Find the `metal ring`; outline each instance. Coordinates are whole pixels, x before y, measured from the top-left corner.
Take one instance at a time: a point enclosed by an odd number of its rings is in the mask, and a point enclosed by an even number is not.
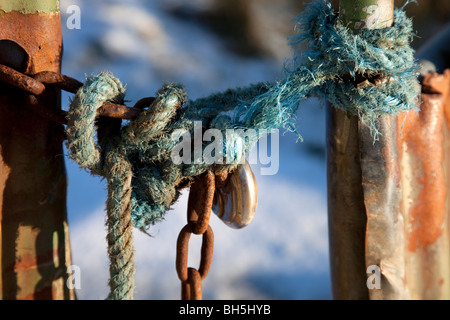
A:
[[[45,85],[31,77],[28,76],[11,68],[4,65],[0,65],[0,80],[16,87],[33,95],[38,95],[42,94],[45,90]]]
[[[177,242],[176,265],[176,269],[178,277],[182,281],[187,281],[188,277],[188,253],[190,236],[194,232],[195,226],[195,222],[191,221],[182,229],[178,237]],[[198,270],[202,280],[207,277],[212,261],[214,245],[214,235],[212,230],[209,224],[206,232],[202,234],[201,258],[200,265]]]
[[[72,93],[76,93],[84,84],[79,81],[66,75],[60,73],[49,71],[43,71],[38,73],[33,76],[34,79],[44,84],[52,84],[56,86],[65,91]]]
[[[192,268],[188,268],[188,278],[187,283],[188,285],[186,289],[188,289],[188,296],[185,300],[201,300],[202,298],[202,279],[200,273],[196,269]]]
[[[191,186],[188,201],[187,220],[197,222],[193,233],[197,235],[205,233],[208,227],[212,208],[215,190],[215,174],[211,171],[207,171],[199,177],[199,179]]]

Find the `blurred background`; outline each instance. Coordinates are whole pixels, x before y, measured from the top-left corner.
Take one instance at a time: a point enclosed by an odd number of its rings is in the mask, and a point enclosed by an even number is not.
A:
[[[297,0],[149,0],[96,0],[61,0],[61,8],[64,43],[63,72],[82,81],[89,76],[108,69],[127,86],[127,97],[130,106],[142,97],[151,96],[165,83],[174,82],[183,84],[191,100],[219,91],[262,81],[274,81],[282,77],[283,63],[293,55],[286,38],[293,33],[293,19],[303,10],[304,2]],[[299,142],[293,134],[280,132],[279,172],[272,176],[260,176],[259,165],[252,165],[258,184],[259,200],[255,220],[247,228],[240,230],[230,229],[215,216],[211,216],[211,225],[215,233],[215,252],[211,270],[203,285],[204,299],[331,299],[328,253],[326,182],[325,122],[324,103],[310,98],[299,107],[297,128],[305,141]],[[106,182],[88,174],[67,158],[67,168],[69,181],[68,208],[73,263],[81,268],[81,289],[77,290],[78,299],[104,299],[108,292],[107,282],[109,274],[106,247],[105,212]],[[136,299],[180,299],[180,284],[175,271],[175,250],[178,233],[185,224],[187,191],[181,198],[166,215],[166,220],[152,227],[149,236],[136,231],[135,236],[137,270],[136,277]],[[450,0],[419,0],[417,4],[409,4],[406,9],[418,33],[413,44],[416,49],[441,30],[450,17]],[[67,29],[66,20],[72,15],[66,11],[72,4],[81,8],[81,29]],[[198,267],[200,240],[193,237],[190,249],[190,265]],[[69,105],[70,95],[63,94],[63,108]],[[396,1],[396,6],[402,6],[406,1]]]

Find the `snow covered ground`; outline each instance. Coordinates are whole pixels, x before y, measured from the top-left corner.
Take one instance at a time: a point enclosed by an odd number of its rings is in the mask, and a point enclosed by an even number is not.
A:
[[[258,165],[252,165],[258,184],[259,202],[255,219],[247,228],[240,230],[229,229],[216,217],[212,215],[211,224],[215,234],[215,249],[212,269],[203,284],[205,299],[330,299],[326,200],[325,133],[325,117],[323,109],[317,101],[308,101],[300,106],[298,128],[305,142],[297,142],[293,134],[280,135],[279,172],[272,176],[261,176]],[[231,87],[241,86],[260,81],[275,81],[281,74],[282,64],[278,61],[238,57],[225,49],[223,41],[201,26],[175,17],[163,9],[168,0],[131,0],[113,1],[61,0],[61,7],[64,42],[63,72],[81,80],[87,75],[95,74],[103,70],[109,70],[127,84],[127,96],[131,105],[142,97],[153,95],[162,84],[169,82],[182,83],[192,99]],[[81,289],[76,291],[79,299],[102,299],[107,296],[108,263],[106,251],[105,211],[106,183],[82,170],[67,158],[69,184],[68,207],[73,263],[81,268]],[[175,270],[175,245],[178,234],[185,223],[187,191],[166,216],[166,220],[151,229],[152,238],[136,231],[135,238],[137,270],[136,277],[136,299],[179,299],[180,285]],[[74,4],[81,8],[81,30],[65,29],[66,7]],[[190,249],[192,266],[198,266],[200,240],[193,237]],[[70,95],[63,94],[63,105],[68,105]],[[196,0],[197,5],[207,5],[207,0]]]

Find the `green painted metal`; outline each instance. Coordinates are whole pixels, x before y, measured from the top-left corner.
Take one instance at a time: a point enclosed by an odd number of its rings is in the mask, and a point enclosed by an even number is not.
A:
[[[367,28],[368,29],[375,29],[387,27],[392,24],[393,19],[392,15],[394,4],[392,0],[340,0],[340,16],[344,23],[348,25],[349,28],[356,31]]]
[[[0,0],[0,10],[5,13],[16,11],[27,14],[38,13],[46,13],[59,12],[59,0],[12,0],[14,1],[8,0]]]

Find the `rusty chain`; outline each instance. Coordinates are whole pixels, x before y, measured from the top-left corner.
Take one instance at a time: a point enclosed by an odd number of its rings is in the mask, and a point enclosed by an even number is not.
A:
[[[208,171],[201,175],[198,179],[191,187],[189,195],[187,213],[187,223],[182,229],[178,237],[176,255],[176,270],[181,283],[181,298],[184,300],[202,300],[202,282],[208,274],[212,262],[214,245],[214,235],[209,223],[210,216],[215,189],[215,176],[212,171]],[[191,234],[202,235],[201,258],[198,270],[193,268],[188,267],[188,250]]]
[[[202,300],[202,282],[208,274],[212,261],[214,246],[214,235],[209,223],[216,184],[221,186],[229,174],[220,174],[216,175],[211,171],[207,171],[194,182],[190,189],[187,212],[187,223],[181,230],[177,240],[176,263],[176,270],[182,285],[181,296],[183,300]],[[27,93],[25,105],[38,115],[46,119],[63,125],[67,125],[66,111],[46,108],[39,104],[39,96],[43,94],[49,86],[54,86],[60,89],[75,94],[84,84],[73,78],[63,74],[49,71],[45,71],[32,75],[25,74],[0,63],[0,81],[13,86]],[[130,120],[135,118],[154,101],[155,97],[148,97],[138,100],[133,107],[111,103],[105,103],[97,112],[97,116]],[[202,235],[201,257],[199,269],[188,267],[188,255],[189,241],[192,234]]]
[[[79,81],[73,78],[63,74],[49,71],[45,71],[32,75],[28,75],[18,71],[5,65],[0,65],[0,81],[7,83],[29,94],[26,100],[26,106],[39,115],[49,120],[62,124],[67,124],[66,116],[66,112],[62,110],[57,110],[43,107],[38,102],[39,97],[47,90],[47,86],[54,86],[62,90],[75,94],[83,84]],[[130,120],[135,118],[141,113],[143,109],[149,106],[153,102],[155,98],[151,97],[140,99],[132,108],[124,105],[111,103],[105,103],[97,111],[98,116]]]

